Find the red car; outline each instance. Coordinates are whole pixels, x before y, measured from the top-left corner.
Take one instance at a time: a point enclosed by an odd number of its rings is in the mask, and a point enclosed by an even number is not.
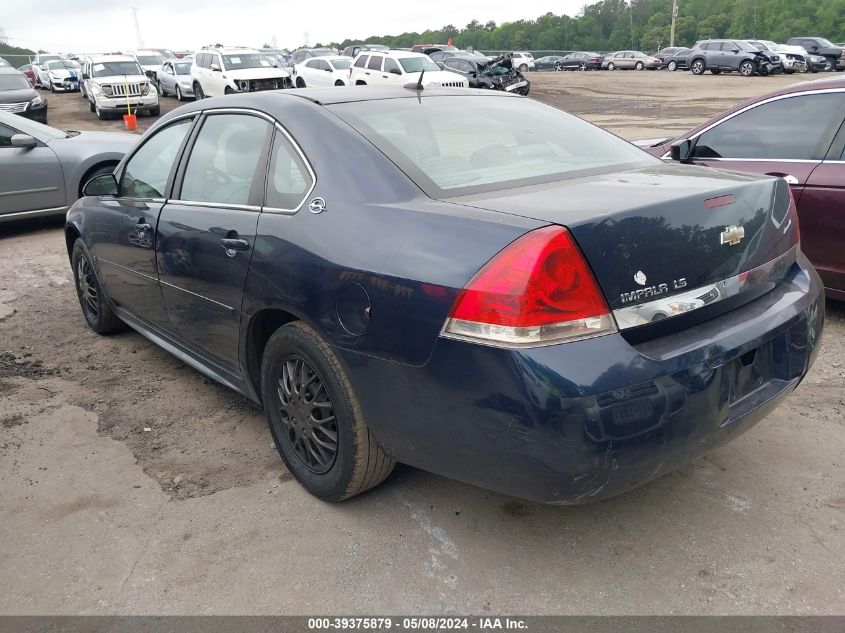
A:
[[[660,158],[711,167],[780,176],[789,182],[798,209],[802,249],[818,271],[824,283],[828,297],[845,301],[845,122],[845,78],[835,78],[799,83],[744,102],[672,140],[663,140],[644,148]]]

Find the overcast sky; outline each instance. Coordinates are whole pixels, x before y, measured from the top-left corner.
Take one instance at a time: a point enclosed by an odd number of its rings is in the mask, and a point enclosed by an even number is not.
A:
[[[472,20],[501,22],[535,18],[550,11],[575,15],[587,1],[579,0],[355,0],[163,0],[38,0],[30,7],[13,0],[0,0],[0,23],[10,44],[55,52],[94,52],[131,49],[137,46],[132,6],[138,7],[138,17],[144,46],[193,50],[211,42],[258,47],[275,39],[279,47],[296,47],[307,39],[309,44],[365,37],[375,34],[396,34],[408,31],[420,32],[450,24],[462,27]]]

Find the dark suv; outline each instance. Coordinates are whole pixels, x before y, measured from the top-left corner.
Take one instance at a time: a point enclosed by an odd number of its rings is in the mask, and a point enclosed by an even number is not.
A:
[[[713,74],[738,71],[742,76],[767,75],[776,72],[778,68],[782,68],[778,55],[765,53],[760,51],[746,42],[739,40],[704,40],[696,43],[689,53],[689,68],[694,75],[701,75],[708,69]]]
[[[825,71],[833,71],[837,69],[837,66],[843,54],[843,49],[833,44],[825,38],[815,37],[795,37],[788,40],[787,45],[804,47],[807,52],[813,55],[819,55],[825,57],[826,61],[825,67]]]

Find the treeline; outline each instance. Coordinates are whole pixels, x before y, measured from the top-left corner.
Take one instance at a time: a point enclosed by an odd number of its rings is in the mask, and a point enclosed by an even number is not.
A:
[[[472,47],[477,50],[593,50],[604,51],[628,48],[652,50],[669,45],[672,0],[601,0],[585,7],[577,16],[547,14],[534,20],[524,20],[498,25],[492,21],[484,23],[474,20],[463,28],[447,25],[440,29],[391,35],[379,35],[357,40],[350,39],[332,44],[341,48],[358,42],[379,43],[398,48],[409,47],[419,43],[446,43],[450,38],[453,44],[462,48]],[[769,39],[783,43],[790,37],[802,35],[825,37],[836,42],[845,41],[845,0],[679,0],[675,44],[689,46],[699,39],[714,38],[754,38]]]
[[[34,56],[35,52],[30,49],[12,46],[6,43],[0,42],[0,57],[9,56]]]

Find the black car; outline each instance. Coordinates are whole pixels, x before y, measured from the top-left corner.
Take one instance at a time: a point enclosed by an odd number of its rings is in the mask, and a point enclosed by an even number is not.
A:
[[[362,51],[374,50],[377,51],[387,51],[391,49],[387,46],[378,44],[356,44],[345,47],[340,54],[342,56],[354,58]]]
[[[817,37],[809,37],[803,36],[791,38],[787,41],[787,45],[794,46],[802,46],[809,54],[822,56],[826,59],[824,71],[835,71],[843,54],[843,48],[835,45],[825,38]]]
[[[687,47],[666,47],[650,55],[662,61],[662,68],[667,67],[671,59],[679,52],[689,50]]]
[[[300,48],[293,52],[287,66],[292,67],[308,59],[313,57],[330,56],[334,56],[335,54],[333,50],[326,48]]]
[[[581,71],[592,70],[597,70],[601,69],[602,65],[603,56],[594,52],[574,52],[565,56],[560,63],[560,70],[577,70]]]
[[[459,56],[455,55],[439,63],[440,68],[460,74],[467,78],[470,88],[484,88],[512,92],[522,95],[528,95],[530,88],[530,82],[522,73],[513,68],[511,55],[502,55],[488,62],[471,55]]]
[[[558,71],[562,70],[562,62],[565,56],[559,55],[550,55],[535,59],[535,71]]]
[[[0,111],[15,113],[42,123],[47,123],[47,100],[40,97],[24,74],[10,67],[2,66],[0,70]]]

